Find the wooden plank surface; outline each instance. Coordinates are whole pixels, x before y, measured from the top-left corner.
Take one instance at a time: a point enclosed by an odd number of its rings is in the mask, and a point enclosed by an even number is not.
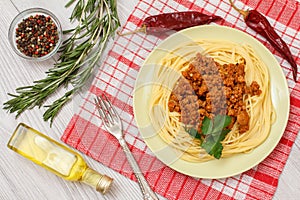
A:
[[[7,142],[18,123],[23,122],[33,127],[58,141],[62,134],[76,108],[80,105],[80,94],[65,107],[54,122],[52,127],[47,123],[42,120],[43,109],[34,109],[25,113],[16,120],[13,114],[9,114],[0,108],[0,146],[1,150],[0,157],[0,199],[89,199],[142,199],[141,193],[137,184],[121,175],[86,156],[84,156],[89,165],[100,172],[107,174],[115,179],[114,184],[110,192],[104,196],[98,193],[88,186],[77,182],[75,183],[66,181],[45,170],[13,152],[6,147]],[[44,72],[54,64],[54,59],[47,60],[39,63],[35,62],[26,61],[16,56],[12,50],[7,39],[8,28],[10,23],[17,13],[25,9],[33,7],[40,7],[45,8],[53,12],[60,20],[64,29],[72,27],[68,20],[71,10],[64,7],[67,1],[55,0],[42,1],[30,0],[0,0],[0,34],[1,38],[0,45],[0,83],[1,87],[0,98],[1,105],[10,98],[7,95],[8,92],[14,93],[16,88],[20,86],[30,85],[35,80],[39,80],[45,76]],[[273,199],[299,199],[300,193],[300,185],[299,181],[300,173],[300,140],[298,136],[294,145],[287,163],[280,178],[278,188]],[[124,23],[138,1],[134,0],[129,1],[123,0],[118,0],[118,7],[119,15],[122,25]],[[110,42],[107,49],[111,46]]]

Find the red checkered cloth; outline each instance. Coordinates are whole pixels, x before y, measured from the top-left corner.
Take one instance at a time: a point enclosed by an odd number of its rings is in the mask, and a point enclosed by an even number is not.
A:
[[[226,179],[197,179],[177,172],[166,166],[155,157],[147,147],[142,139],[134,120],[132,104],[132,96],[137,75],[145,59],[155,46],[163,40],[153,35],[137,34],[116,38],[111,50],[98,72],[78,112],[72,118],[61,139],[68,144],[88,155],[98,161],[131,179],[136,180],[121,148],[116,139],[103,129],[94,104],[93,98],[104,91],[117,109],[124,123],[125,138],[151,187],[158,193],[169,199],[271,199],[276,189],[278,181],[300,127],[299,117],[300,113],[300,84],[293,81],[290,65],[283,59],[265,39],[246,26],[241,15],[230,6],[228,1],[216,0],[211,1],[181,0],[141,0],[129,17],[122,31],[129,31],[134,30],[140,26],[144,18],[151,15],[168,12],[194,10],[209,14],[216,14],[226,19],[218,24],[236,28],[248,33],[260,41],[273,53],[280,64],[288,81],[291,103],[290,115],[284,135],[275,149],[263,162],[251,169],[241,174]],[[299,2],[291,0],[269,0],[265,1],[251,0],[235,1],[238,7],[244,9],[255,9],[267,16],[269,21],[276,31],[287,43],[299,66],[300,62],[300,33],[299,29],[300,13]]]

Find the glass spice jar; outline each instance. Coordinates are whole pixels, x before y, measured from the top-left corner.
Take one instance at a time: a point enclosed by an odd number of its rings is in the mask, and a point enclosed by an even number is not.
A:
[[[8,35],[9,41],[15,53],[24,58],[30,60],[35,60],[40,61],[45,60],[53,56],[58,50],[62,42],[62,30],[61,25],[59,21],[55,15],[49,11],[42,8],[31,8],[21,12],[15,17],[10,25]]]

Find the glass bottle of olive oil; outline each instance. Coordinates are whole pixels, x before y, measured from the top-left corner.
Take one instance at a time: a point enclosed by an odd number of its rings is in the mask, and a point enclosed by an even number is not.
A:
[[[105,175],[99,173],[89,167],[84,160],[81,155],[80,155],[69,148],[59,143],[36,130],[20,122],[9,141],[7,145],[9,148],[20,154],[30,160],[52,172],[57,175],[67,180],[72,181],[80,181],[85,183],[95,188],[98,192],[105,193],[109,188],[113,180],[113,179]]]

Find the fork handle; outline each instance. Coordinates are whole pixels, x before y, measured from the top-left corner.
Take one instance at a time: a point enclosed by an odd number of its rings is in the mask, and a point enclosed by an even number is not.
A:
[[[128,160],[138,181],[140,187],[143,194],[143,199],[146,200],[159,200],[159,199],[155,193],[152,190],[148,184],[139,167],[128,146],[124,138],[121,138],[120,140],[119,138],[119,142],[122,147]]]

